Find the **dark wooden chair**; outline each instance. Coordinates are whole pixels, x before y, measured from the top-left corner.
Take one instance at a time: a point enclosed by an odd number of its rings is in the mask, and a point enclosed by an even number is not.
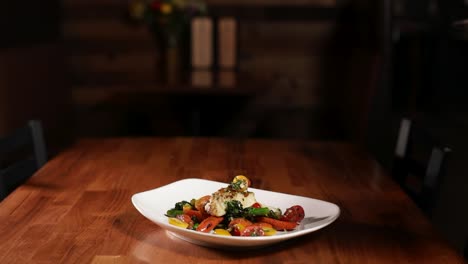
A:
[[[430,217],[438,198],[442,181],[446,172],[448,154],[452,151],[449,147],[442,144],[435,139],[423,125],[415,123],[412,119],[403,118],[401,121],[397,140],[395,148],[394,159],[392,170],[393,177],[405,191],[423,211],[427,215]]]
[[[41,167],[47,162],[47,152],[41,122],[37,120],[29,120],[26,126],[18,129],[11,134],[0,140],[0,201],[2,200],[11,192],[36,172]]]
[[[465,243],[464,252],[463,251],[465,259],[468,260],[468,238]]]

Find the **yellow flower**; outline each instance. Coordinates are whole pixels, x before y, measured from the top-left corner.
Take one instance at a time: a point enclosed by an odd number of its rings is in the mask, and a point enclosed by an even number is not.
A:
[[[162,4],[161,5],[161,12],[164,14],[170,14],[172,11],[172,6],[170,4],[164,3]]]
[[[186,7],[187,5],[187,1],[185,0],[173,0],[173,3],[175,7],[182,9]]]
[[[130,12],[132,17],[136,19],[142,19],[144,15],[145,10],[145,6],[143,2],[139,1],[136,1],[131,3]]]

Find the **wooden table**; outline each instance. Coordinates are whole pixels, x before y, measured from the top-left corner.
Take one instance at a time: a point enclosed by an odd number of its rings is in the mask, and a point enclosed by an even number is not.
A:
[[[113,139],[84,139],[50,161],[28,182],[19,188],[0,204],[0,263],[230,263],[464,263],[463,259],[443,240],[415,206],[390,179],[376,162],[362,150],[349,144],[328,142],[296,142],[286,141],[171,138],[117,138]],[[132,194],[159,187],[180,179],[192,177],[228,182],[237,174],[247,175],[253,182],[253,187],[315,198],[333,202],[341,207],[341,215],[334,223],[316,232],[279,244],[262,249],[235,251],[219,250],[197,246],[169,236],[165,231],[139,214],[130,201]]]

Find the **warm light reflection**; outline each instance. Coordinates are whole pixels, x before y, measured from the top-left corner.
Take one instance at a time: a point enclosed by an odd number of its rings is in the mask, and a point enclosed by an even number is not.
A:
[[[157,256],[160,255],[161,250],[166,250],[158,246],[162,244],[166,239],[166,235],[162,235],[163,230],[157,229],[156,231],[148,233],[147,235],[142,238],[136,243],[135,247],[131,250],[130,255],[139,261],[146,263],[152,263],[152,260],[157,259]],[[168,234],[167,238],[171,238]]]
[[[208,70],[196,70],[192,72],[191,81],[193,86],[200,87],[209,87],[213,85],[213,75],[212,71]]]

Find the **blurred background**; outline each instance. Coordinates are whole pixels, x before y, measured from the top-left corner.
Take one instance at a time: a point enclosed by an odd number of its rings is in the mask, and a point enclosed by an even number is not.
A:
[[[349,141],[364,146],[386,169],[390,169],[400,119],[405,116],[416,117],[434,134],[453,149],[450,167],[433,220],[441,233],[456,247],[462,248],[467,232],[468,213],[466,209],[468,178],[465,167],[467,154],[468,117],[467,112],[468,77],[466,65],[468,57],[468,21],[468,0],[255,0],[205,0],[186,17],[174,21],[187,23],[177,39],[175,53],[166,37],[154,27],[165,27],[173,22],[159,20],[160,16],[180,14],[175,8],[184,1],[95,0],[57,0],[39,1],[26,0],[4,2],[0,12],[0,136],[34,118],[42,120],[51,155],[81,137],[166,136],[187,136]],[[190,23],[199,17],[199,24]]]

